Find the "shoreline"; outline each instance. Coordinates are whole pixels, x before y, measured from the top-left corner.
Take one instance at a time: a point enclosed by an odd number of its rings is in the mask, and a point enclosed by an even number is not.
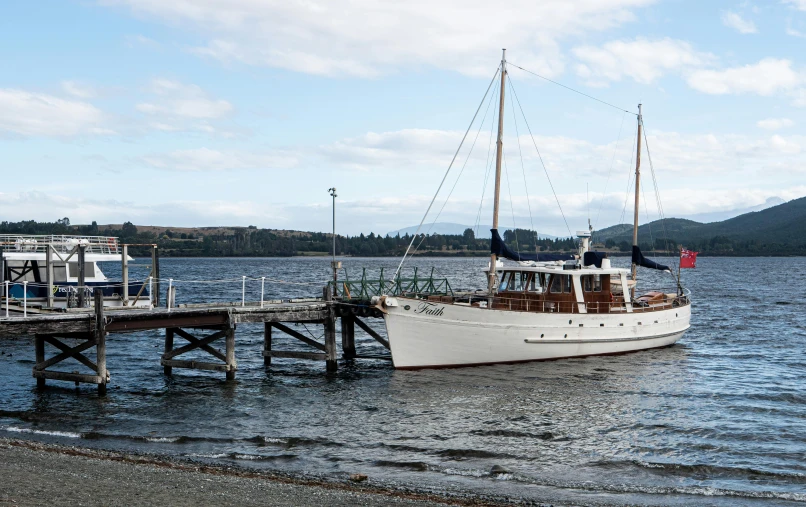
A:
[[[298,475],[276,471],[255,471],[236,466],[208,464],[171,456],[95,449],[19,439],[0,438],[0,475],[5,478],[0,483],[0,504],[25,505],[41,505],[45,503],[95,505],[199,505],[236,503],[240,505],[365,505],[369,506],[400,505],[422,506],[431,505],[476,506],[494,506],[534,504],[528,501],[447,493],[441,494],[373,483],[371,478],[366,482],[352,482],[346,477],[342,479]]]

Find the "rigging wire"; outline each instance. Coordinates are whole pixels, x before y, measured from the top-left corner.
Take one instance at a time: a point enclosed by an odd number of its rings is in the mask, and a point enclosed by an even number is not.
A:
[[[400,263],[394,274],[393,279],[397,276],[408,255],[409,251],[432,207],[452,167],[477,117],[478,113],[481,109],[493,84],[501,69],[499,66],[490,82],[486,91],[455,153],[438,187],[436,192],[429,205],[411,241],[408,246]]]
[[[518,97],[510,78],[510,85],[521,112],[537,153],[545,174],[549,183],[549,184],[559,208],[563,219],[569,233],[569,237],[574,238],[569,225],[565,216],[563,210],[556,192],[551,181],[548,171],[538,148],[532,132]],[[577,244],[577,240],[573,241]]]
[[[626,208],[629,200],[631,184],[633,180],[634,174],[633,167],[633,163],[636,152],[635,148],[635,144],[637,139],[637,126],[636,128],[635,135],[633,135],[633,141],[631,151],[631,157],[630,162],[628,166],[629,171],[628,174],[628,180],[626,189],[625,194],[625,200],[622,213],[618,223],[624,224],[624,220],[626,215]]]
[[[491,173],[492,166],[491,151],[493,144],[493,133],[496,122],[498,112],[496,108],[493,115],[490,128],[490,136],[488,142],[488,150],[486,166],[480,203],[475,224],[475,230],[474,237],[478,237],[482,209],[487,186],[489,181],[489,177]],[[499,85],[497,82],[495,90],[498,90]]]
[[[423,243],[443,211],[456,187],[465,169],[482,129],[495,93],[492,93],[490,97],[487,108],[483,117],[479,125],[479,128],[461,169],[450,191],[436,216],[430,225],[428,229],[412,253],[412,255],[416,252]]]
[[[549,82],[564,88],[581,95],[626,113],[632,114],[637,116],[637,114],[630,111],[597,98],[575,89],[540,75],[536,73],[519,66],[508,61],[507,64]]]
[[[669,235],[666,226],[666,220],[659,191],[658,183],[652,160],[647,137],[645,125],[642,118],[642,120],[644,143],[646,148],[648,161],[649,161],[650,169],[653,179],[653,184],[655,191],[657,205],[664,236],[664,245],[667,251],[674,258],[672,251],[669,247]],[[678,256],[678,266],[680,261]]]
[[[519,243],[517,235],[517,228],[515,219],[513,198],[512,197],[510,182],[508,175],[508,166],[507,166],[504,152],[502,149],[502,158],[504,165],[505,174],[509,196],[513,225],[513,231],[516,251],[520,255]]]
[[[594,223],[594,230],[598,226],[599,220],[603,206],[607,190],[611,177],[615,159],[617,153],[625,118],[626,118],[626,112],[622,115],[622,119],[613,154],[608,172],[608,175],[602,196],[600,201],[600,205],[597,213],[597,217]]]
[[[531,229],[534,235],[535,247],[537,250],[538,234],[534,227],[533,216],[530,201],[530,195],[528,189],[527,181],[519,133],[518,124],[513,102],[510,98],[510,102],[516,133],[516,138],[518,143],[519,153],[524,183],[527,199]],[[511,80],[509,81],[510,87],[512,87]]]

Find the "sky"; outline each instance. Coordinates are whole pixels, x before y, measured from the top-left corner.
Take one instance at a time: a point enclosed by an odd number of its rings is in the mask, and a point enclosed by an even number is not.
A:
[[[559,236],[587,227],[588,218],[596,229],[632,219],[630,175],[634,170],[637,104],[642,102],[647,142],[642,149],[642,220],[693,215],[755,206],[774,196],[787,200],[806,196],[806,0],[730,1],[651,0],[371,1],[149,0],[6,1],[0,19],[0,221],[70,219],[72,223],[123,223],[175,226],[250,225],[267,228],[324,231],[331,229],[330,187],[337,187],[336,227],[339,234],[384,233],[420,223],[444,177],[424,227],[435,221],[488,226],[492,219],[491,163],[498,96],[496,70],[507,47],[508,83],[505,90],[504,147],[500,227],[524,227]],[[607,103],[599,102],[542,79],[550,79]]]

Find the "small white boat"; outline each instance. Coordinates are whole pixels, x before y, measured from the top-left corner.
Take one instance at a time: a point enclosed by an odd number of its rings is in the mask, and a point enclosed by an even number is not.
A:
[[[91,303],[93,290],[102,289],[104,306],[123,306],[125,299],[129,306],[149,306],[151,302],[148,287],[141,282],[131,282],[125,285],[122,281],[110,281],[101,270],[99,263],[106,262],[123,263],[123,251],[117,237],[73,235],[36,235],[6,234],[0,236],[0,291],[3,298],[7,289],[9,299],[52,308],[64,308],[76,306],[82,285],[85,300]],[[79,260],[79,246],[83,251],[83,266]],[[135,261],[131,256],[126,255],[126,263]]]
[[[451,295],[408,294],[385,295],[376,300],[377,306],[383,313],[394,365],[401,369],[435,368],[522,362],[596,355],[617,354],[672,345],[681,338],[690,325],[691,307],[690,293],[677,283],[676,292],[649,290],[636,298],[637,267],[666,271],[670,269],[645,258],[638,247],[638,221],[642,116],[639,104],[632,269],[613,268],[604,254],[588,251],[591,232],[579,232],[579,251],[574,255],[523,254],[512,251],[501,239],[497,230],[499,206],[503,129],[503,113],[499,115],[496,168],[495,203],[487,290]],[[504,58],[499,69],[501,77],[500,109],[504,104],[506,62]],[[501,267],[500,258],[516,261],[514,265]]]

